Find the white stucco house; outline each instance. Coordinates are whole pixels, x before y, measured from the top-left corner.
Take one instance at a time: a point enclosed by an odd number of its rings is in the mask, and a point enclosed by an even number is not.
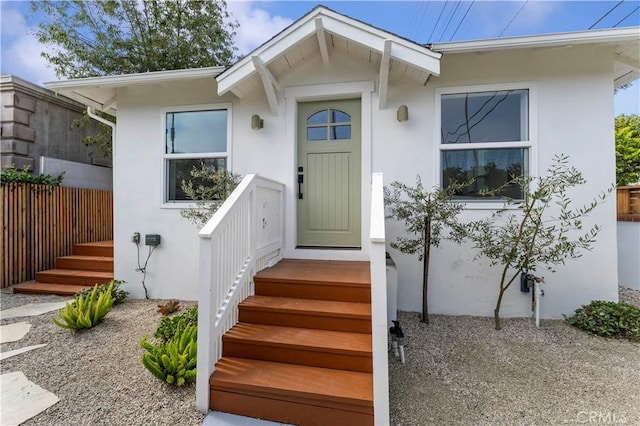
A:
[[[264,247],[278,243],[276,258],[371,261],[371,240],[384,241],[398,268],[398,309],[421,311],[421,264],[416,257],[401,254],[387,245],[404,231],[402,225],[388,220],[380,238],[372,238],[372,174],[381,171],[385,185],[397,180],[413,184],[418,173],[426,186],[445,185],[455,172],[476,179],[477,186],[460,195],[467,205],[462,220],[486,216],[503,204],[476,197],[480,186],[503,183],[509,170],[537,176],[545,171],[555,154],[566,153],[588,182],[570,195],[578,206],[615,182],[613,89],[638,78],[640,63],[638,27],[422,45],[319,6],[229,68],[191,69],[51,82],[46,87],[117,117],[114,148],[114,230],[115,277],[128,282],[125,288],[135,297],[144,297],[132,234],[161,234],[161,241],[147,264],[146,284],[152,298],[198,299],[200,282],[205,274],[197,229],[179,214],[188,202],[179,188],[180,178],[199,162],[245,175],[254,174],[282,184],[282,195],[259,205],[283,203],[277,215],[258,219],[265,226],[277,222],[276,236],[264,236]],[[612,197],[587,218],[585,225],[599,224],[603,227],[593,251],[547,275],[541,317],[557,318],[594,299],[617,300],[616,200]],[[499,270],[475,258],[471,247],[445,244],[431,254],[430,313],[454,315],[493,315]],[[530,316],[531,298],[514,286],[506,293],[503,316]]]

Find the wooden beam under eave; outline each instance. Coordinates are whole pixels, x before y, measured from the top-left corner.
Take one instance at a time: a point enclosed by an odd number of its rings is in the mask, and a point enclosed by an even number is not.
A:
[[[379,76],[379,100],[378,109],[381,110],[386,108],[387,97],[388,81],[390,64],[391,52],[391,48],[392,42],[388,39],[384,41],[384,45],[381,62]]]
[[[117,101],[117,95],[115,95],[113,96],[102,104],[102,110],[105,111],[109,109],[115,105]]]
[[[274,116],[278,116],[278,101],[276,92],[274,87],[274,83],[271,79],[269,73],[261,59],[257,56],[252,56],[252,60],[257,72],[260,76],[271,111]]]
[[[640,60],[638,60],[622,55],[618,53],[614,53],[614,60],[622,63],[635,68],[638,69],[640,68]]]
[[[322,21],[322,18],[316,18],[315,21],[316,34],[323,63],[327,66],[329,63],[329,57],[324,28]]]

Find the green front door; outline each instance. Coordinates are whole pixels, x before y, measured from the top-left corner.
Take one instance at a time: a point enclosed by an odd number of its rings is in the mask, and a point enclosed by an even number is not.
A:
[[[298,169],[297,233],[298,247],[328,247],[359,248],[361,239],[360,224],[361,206],[361,105],[360,99],[301,103],[298,107]]]

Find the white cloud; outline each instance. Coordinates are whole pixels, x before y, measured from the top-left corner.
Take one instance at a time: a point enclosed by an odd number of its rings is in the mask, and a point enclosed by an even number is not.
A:
[[[240,25],[236,32],[235,44],[238,49],[238,55],[242,56],[248,53],[268,40],[293,22],[291,19],[280,16],[273,16],[266,10],[257,6],[257,2],[247,1],[229,1],[227,4],[228,10],[232,16]]]
[[[2,27],[1,70],[3,74],[11,74],[37,84],[41,84],[46,81],[58,80],[53,69],[48,67],[46,60],[40,55],[43,50],[43,46],[39,44],[34,34],[35,28],[29,27],[25,22],[24,16],[18,10],[7,7],[2,7]]]

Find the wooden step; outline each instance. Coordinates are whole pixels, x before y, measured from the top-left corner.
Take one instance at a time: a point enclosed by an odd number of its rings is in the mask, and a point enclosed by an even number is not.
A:
[[[90,286],[92,287],[96,284],[102,284],[111,281],[114,277],[112,272],[91,271],[59,269],[53,269],[51,270],[43,271],[36,273],[36,281],[42,283],[71,284],[71,285]]]
[[[73,296],[78,292],[83,290],[93,288],[89,286],[82,286],[65,284],[45,283],[41,283],[33,281],[22,283],[13,286],[12,288],[14,293],[31,294],[50,294],[68,296]]]
[[[371,336],[363,333],[356,333],[254,324],[238,323],[223,336],[223,356],[245,358],[283,363],[365,372],[372,372]]]
[[[369,262],[329,261],[283,259],[271,268],[262,269],[254,278],[256,295],[281,297],[366,303],[370,303],[370,275]]]
[[[224,357],[216,365],[215,370],[210,379],[210,406],[212,410],[298,425],[373,425],[373,379],[372,374],[297,365],[292,365],[256,360]]]
[[[359,333],[371,333],[371,305],[367,303],[360,303],[320,300],[264,296],[250,296],[239,305],[239,318],[240,322],[326,330],[345,331]]]
[[[95,256],[71,255],[73,256],[58,257],[56,260],[56,269],[88,270],[107,272],[113,272],[114,268],[114,264],[113,257]]]
[[[77,244],[73,246],[73,255],[90,256],[96,256],[113,257],[113,241],[100,241],[96,242]]]

